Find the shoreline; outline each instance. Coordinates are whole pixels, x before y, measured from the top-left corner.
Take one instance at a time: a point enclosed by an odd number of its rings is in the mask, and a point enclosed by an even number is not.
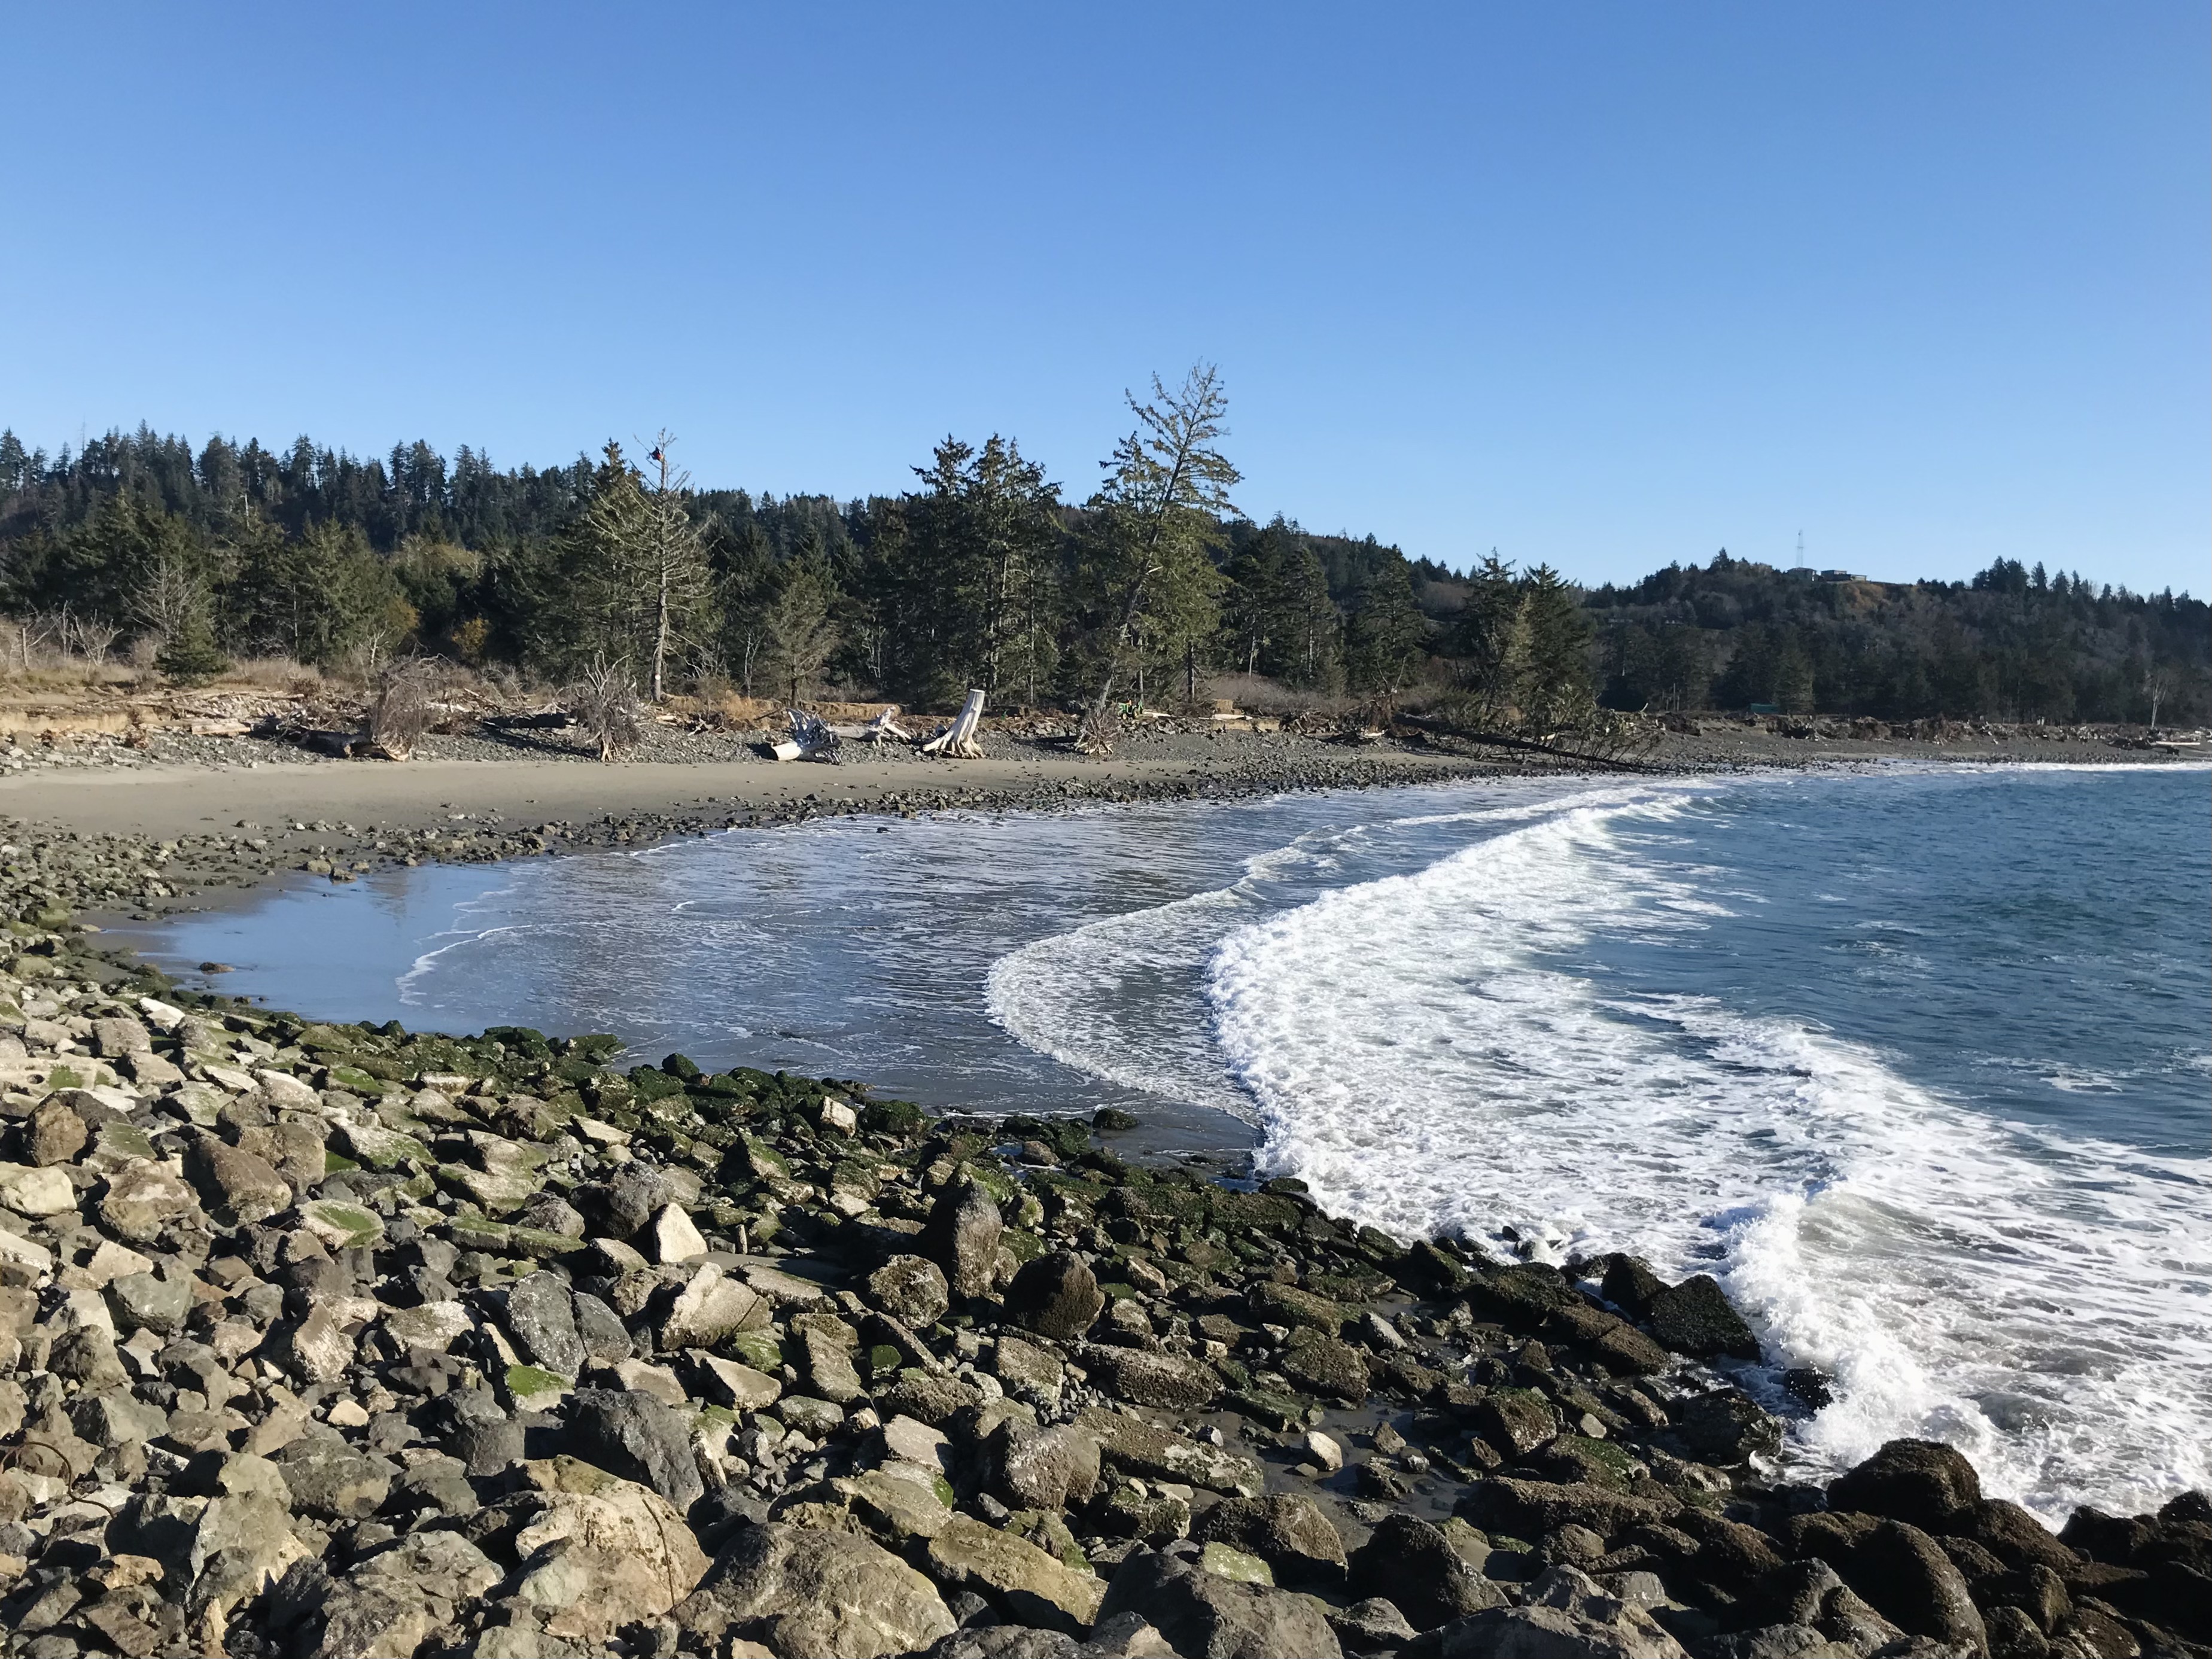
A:
[[[191,876],[236,877],[242,897],[341,831],[311,828],[262,849],[207,839],[146,875],[144,836],[19,845],[0,878],[9,921],[0,988],[0,1619],[7,1652],[478,1655],[483,1659],[927,1653],[933,1659],[1093,1659],[1228,1652],[1431,1658],[1534,1649],[1566,1659],[2104,1659],[2205,1652],[2212,1502],[2194,1493],[2131,1521],[2080,1510],[2057,1536],[2019,1506],[1984,1498],[1967,1458],[1904,1440],[1822,1487],[1778,1473],[1784,1424],[1747,1389],[1759,1341],[1710,1277],[1669,1285],[1626,1255],[1546,1267],[1457,1241],[1400,1241],[1324,1214],[1296,1181],[1222,1181],[1131,1161],[1129,1121],[930,1116],[852,1081],[663,1064],[611,1070],[611,1043],[507,1027],[462,1038],[301,1018],[183,989],[82,929],[64,887],[180,903]],[[459,853],[486,862],[514,833],[472,817]],[[1188,774],[1121,784],[1137,799],[1206,793]],[[1784,1413],[1817,1404],[1822,1377],[1783,1376]]]
[[[246,759],[100,769],[46,768],[0,775],[0,829],[19,860],[52,846],[101,838],[141,867],[98,872],[57,868],[52,901],[77,912],[148,921],[201,899],[225,904],[238,893],[294,876],[346,881],[372,870],[433,861],[471,863],[646,845],[726,829],[767,828],[829,817],[959,811],[1036,811],[1182,799],[1241,799],[1304,790],[1386,788],[1462,779],[1713,774],[1909,761],[1929,764],[2190,765],[2189,757],[2077,741],[1806,739],[1731,726],[1720,734],[1671,734],[1632,773],[1506,750],[1457,750],[1389,741],[1358,746],[1280,734],[1139,732],[1106,759],[1074,756],[1059,744],[993,736],[984,759],[939,763],[912,755],[781,764],[757,758],[598,763],[577,759],[307,760],[289,746],[233,738],[201,745]]]

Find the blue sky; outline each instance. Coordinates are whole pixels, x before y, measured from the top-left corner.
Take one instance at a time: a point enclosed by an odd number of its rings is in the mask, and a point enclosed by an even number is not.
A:
[[[1463,564],[1489,550],[1601,581],[1713,553],[1843,566],[1884,577],[1963,576],[2002,554],[2137,586],[2205,589],[2212,520],[2210,25],[2202,0],[2087,3],[1571,3],[1551,5],[690,6],[49,7],[12,15],[0,131],[11,213],[0,248],[0,422],[50,449],[115,424],[382,450],[414,437],[543,464],[667,426],[700,482],[848,495],[902,488],[939,436],[1012,434],[1079,499],[1125,419],[1120,393],[1205,357],[1225,373],[1242,507]]]

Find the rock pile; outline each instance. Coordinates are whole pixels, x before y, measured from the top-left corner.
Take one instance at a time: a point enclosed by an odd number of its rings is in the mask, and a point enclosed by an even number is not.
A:
[[[1123,1164],[1081,1123],[935,1119],[847,1084],[690,1065],[610,1071],[615,1041],[502,1028],[467,1041],[301,1020],[70,973],[65,939],[15,923],[0,1006],[0,1646],[6,1653],[526,1658],[596,1654],[1042,1659],[1119,1655],[1814,1659],[2182,1654],[2212,1638],[2212,1505],[2196,1494],[2130,1520],[2081,1510],[2060,1536],[1980,1490],[1971,1464],[1943,1446],[1899,1441],[1823,1491],[1773,1481],[1779,1425],[1705,1362],[1758,1354],[1756,1339],[1710,1279],[1669,1285],[1625,1256],[1554,1268],[1389,1237],[1323,1215],[1293,1181],[1243,1191]]]

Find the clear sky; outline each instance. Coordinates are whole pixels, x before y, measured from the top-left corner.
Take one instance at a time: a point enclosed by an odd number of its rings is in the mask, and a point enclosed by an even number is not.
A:
[[[901,489],[939,435],[1011,434],[1079,500],[1124,420],[1121,392],[1205,357],[1224,369],[1245,511],[1377,537],[1457,566],[1492,549],[1597,582],[1713,553],[1843,567],[1889,579],[1963,575],[2003,555],[2144,588],[2205,590],[2211,522],[2212,12],[2199,0],[2097,4],[1590,1],[1448,5],[106,5],[76,0],[10,12],[0,136],[9,177],[0,254],[0,422],[49,450],[117,424],[380,451],[415,437],[544,465],[667,426],[699,482],[849,495]]]

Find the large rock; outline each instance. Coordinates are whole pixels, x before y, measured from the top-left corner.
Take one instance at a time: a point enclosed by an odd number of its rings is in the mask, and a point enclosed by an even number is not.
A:
[[[665,1264],[703,1259],[708,1252],[705,1240],[680,1204],[671,1203],[663,1206],[653,1219],[651,1234],[653,1260]]]
[[[927,1543],[931,1571],[940,1583],[980,1589],[999,1600],[1024,1623],[1073,1631],[1089,1625],[1097,1618],[1105,1587],[1093,1574],[1078,1571],[1039,1547],[964,1515],[954,1514]]]
[[[1018,1270],[1006,1293],[1007,1316],[1026,1328],[1053,1340],[1065,1341],[1080,1338],[1097,1319],[1106,1300],[1091,1268],[1081,1258],[1068,1251],[1055,1251],[1030,1261]]]
[[[1063,1632],[1016,1626],[982,1624],[953,1632],[928,1649],[923,1659],[1175,1659],[1175,1651],[1160,1634],[1136,1614],[1125,1614],[1101,1623],[1084,1641]]]
[[[673,1611],[680,1630],[703,1647],[720,1652],[727,1636],[763,1643],[781,1659],[872,1659],[917,1651],[953,1632],[955,1622],[931,1581],[873,1542],[851,1534],[769,1522],[744,1528],[725,1547],[697,1587]]]
[[[397,1469],[386,1459],[355,1447],[332,1435],[320,1434],[295,1440],[280,1449],[274,1458],[295,1509],[332,1520],[358,1520],[374,1514],[388,1495]]]
[[[1042,1429],[1019,1418],[1009,1417],[992,1431],[983,1447],[987,1486],[1017,1509],[1060,1510],[1087,1502],[1099,1480],[1101,1452],[1098,1439],[1083,1428],[1067,1425]]]
[[[1224,1385],[1218,1375],[1200,1362],[1163,1352],[1159,1353],[1085,1343],[1076,1349],[1076,1358],[1089,1374],[1092,1385],[1114,1397],[1136,1405],[1176,1410],[1195,1409],[1207,1406],[1223,1392]]]
[[[949,1285],[945,1273],[936,1262],[921,1255],[905,1255],[893,1256],[868,1277],[868,1301],[874,1307],[913,1328],[925,1330],[942,1318],[950,1307]]]
[[[1832,1510],[1873,1514],[1904,1522],[1934,1534],[1962,1531],[1983,1501],[1978,1474],[1969,1460],[1952,1447],[1925,1440],[1902,1438],[1886,1443],[1875,1455],[1830,1483],[1829,1501]]]
[[[76,1188],[63,1167],[0,1164],[0,1206],[28,1218],[44,1218],[76,1210],[78,1201]]]
[[[1305,1390],[1352,1403],[1364,1401],[1372,1383],[1366,1358],[1359,1349],[1310,1327],[1296,1329],[1277,1360],[1284,1374]]]
[[[435,1633],[456,1631],[459,1613],[505,1577],[501,1569],[458,1532],[423,1531],[404,1537],[353,1565],[333,1583],[314,1638],[303,1649],[307,1659],[355,1659],[368,1655],[408,1659]]]
[[[866,1396],[866,1389],[857,1370],[858,1333],[842,1318],[823,1311],[794,1316],[789,1326],[803,1363],[799,1368],[812,1396],[847,1407]]]
[[[1935,1539],[1918,1528],[1892,1519],[1833,1510],[1802,1517],[1792,1522],[1792,1537],[1799,1552],[1829,1561],[1848,1585],[1887,1619],[1908,1633],[1928,1637],[1951,1646],[1987,1652],[1987,1632],[1963,1575]]]
[[[1572,1567],[1553,1567],[1528,1588],[1521,1607],[1496,1607],[1436,1628],[1401,1650],[1406,1659],[1688,1659],[1680,1644],[1640,1605],[1607,1595],[1589,1577]]]
[[[523,1522],[513,1546],[522,1564],[514,1598],[533,1610],[547,1634],[598,1646],[623,1626],[663,1618],[696,1586],[709,1565],[679,1511],[657,1492],[566,1457],[527,1462],[520,1472],[527,1490],[501,1505]]]
[[[981,1297],[994,1288],[1003,1220],[997,1201],[977,1182],[970,1179],[945,1190],[936,1200],[919,1242],[922,1252],[944,1269],[952,1295],[961,1297]]]
[[[1754,1456],[1777,1456],[1781,1450],[1782,1433],[1780,1422],[1739,1389],[1722,1387],[1691,1398],[1678,1409],[1676,1431],[1683,1450],[1697,1461],[1723,1465],[1744,1463]]]
[[[1337,1583],[1344,1577],[1348,1557],[1340,1534],[1317,1502],[1302,1494],[1279,1494],[1262,1498],[1226,1498],[1204,1512],[1191,1534],[1199,1542],[1222,1542],[1267,1561],[1279,1583],[1287,1587]]]
[[[2063,1575],[2078,1565],[2077,1554],[2021,1505],[2007,1500],[1984,1500],[1956,1528],[2016,1569],[2024,1570],[2040,1565]]]
[[[1346,1590],[1356,1599],[1381,1598],[1393,1603],[1416,1629],[1427,1629],[1505,1603],[1505,1594],[1460,1555],[1441,1529],[1411,1515],[1395,1513],[1387,1516],[1347,1561]]]
[[[687,1347],[714,1348],[738,1333],[768,1322],[769,1305],[749,1285],[727,1278],[719,1266],[710,1261],[701,1265],[670,1303],[659,1327],[658,1341],[663,1351],[672,1352]]]
[[[1142,1616],[1186,1659],[1341,1659],[1342,1649],[1321,1603],[1295,1592],[1240,1582],[1200,1570],[1190,1561],[1174,1556],[1142,1552],[1132,1555],[1118,1568],[1097,1612],[1100,1625],[1127,1613]]]
[[[1085,1409],[1078,1419],[1079,1425],[1099,1437],[1103,1464],[1119,1473],[1146,1480],[1188,1484],[1238,1497],[1256,1498],[1264,1493],[1265,1481],[1261,1465],[1248,1458],[1189,1438],[1123,1413],[1095,1407]]]
[[[1695,1358],[1708,1358],[1725,1356],[1755,1361],[1762,1357],[1756,1336],[1711,1275],[1698,1274],[1656,1295],[1649,1304],[1649,1321],[1653,1334],[1665,1347]]]
[[[540,1270],[516,1281],[507,1294],[506,1328],[525,1360],[572,1382],[580,1375],[586,1358],[586,1347],[579,1331],[568,1284],[554,1273]]]
[[[148,1330],[164,1337],[174,1335],[183,1329],[193,1304],[188,1279],[166,1279],[149,1271],[119,1275],[109,1282],[106,1293],[119,1328],[126,1331]]]
[[[634,1390],[585,1389],[571,1396],[566,1439],[569,1451],[575,1456],[622,1479],[641,1482],[685,1513],[704,1493],[704,1483],[693,1453],[691,1425],[688,1416],[649,1395]]]
[[[241,1225],[260,1221],[289,1208],[295,1198],[292,1188],[266,1159],[210,1135],[193,1146],[187,1168],[210,1214],[226,1225]]]
[[[25,1128],[26,1145],[32,1163],[41,1167],[72,1162],[88,1143],[89,1132],[82,1117],[64,1103],[51,1097],[34,1108]]]
[[[1469,1486],[1455,1512],[1478,1528],[1528,1540],[1538,1540],[1562,1525],[1582,1526],[1604,1538],[1632,1526],[1669,1520],[1681,1506],[1673,1499],[1631,1496],[1586,1483],[1548,1483],[1493,1477]]]
[[[1509,1462],[1520,1462],[1554,1438],[1559,1431],[1559,1417],[1549,1401],[1532,1389],[1499,1389],[1478,1403],[1474,1421],[1478,1432]]]

